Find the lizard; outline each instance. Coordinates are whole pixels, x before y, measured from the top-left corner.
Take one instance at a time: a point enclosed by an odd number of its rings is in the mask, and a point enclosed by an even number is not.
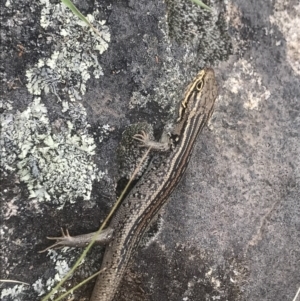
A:
[[[159,142],[150,140],[148,134],[144,132],[136,134],[133,138],[141,142],[140,146],[150,148],[155,152],[152,159],[143,175],[122,202],[112,218],[108,228],[101,233],[98,242],[107,243],[101,267],[102,271],[97,278],[90,301],[112,301],[117,294],[118,288],[130,259],[134,253],[142,236],[154,217],[166,202],[182,177],[188,165],[196,139],[199,134],[207,124],[214,110],[215,100],[218,94],[216,81],[213,68],[202,69],[187,87],[183,99],[179,102],[178,116],[169,135],[163,134]],[[50,237],[59,241],[51,247],[64,245],[73,246],[83,246],[90,240],[94,233],[71,237],[68,232],[61,237]]]

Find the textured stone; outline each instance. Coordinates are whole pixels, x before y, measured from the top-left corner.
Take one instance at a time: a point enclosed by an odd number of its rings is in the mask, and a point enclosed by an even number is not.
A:
[[[28,148],[16,147],[14,143],[20,140],[5,140],[7,144],[1,144],[1,164],[5,162],[1,180],[1,216],[2,278],[23,281],[30,285],[5,284],[1,289],[1,300],[38,300],[62,278],[79,254],[80,250],[56,251],[40,254],[36,252],[50,245],[45,236],[58,236],[60,227],[67,227],[73,235],[95,231],[107,214],[115,199],[117,181],[124,172],[119,172],[116,151],[122,133],[127,125],[143,121],[153,124],[155,137],[160,137],[163,126],[170,124],[187,84],[200,69],[207,65],[214,66],[219,87],[219,93],[213,117],[199,139],[186,174],[134,257],[122,284],[120,295],[116,300],[171,301],[245,300],[250,301],[292,301],[299,287],[300,237],[300,143],[299,16],[299,4],[296,0],[290,1],[260,2],[243,0],[210,4],[214,12],[205,11],[188,0],[107,2],[80,1],[74,2],[84,14],[96,19],[94,25],[105,26],[106,41],[102,45],[96,37],[84,35],[83,26],[67,27],[77,20],[67,12],[55,18],[56,13],[64,9],[60,4],[44,0],[35,2],[6,0],[1,6],[1,81],[2,93],[1,122],[9,129],[8,124],[18,116],[28,117],[35,130],[31,140],[30,151],[45,146],[41,134],[58,135],[63,128],[67,129],[66,144],[72,136],[77,142],[87,141],[93,156],[88,157],[92,167],[88,199],[71,192],[69,200],[63,193],[64,206],[55,202],[42,202],[31,195],[18,167],[27,155]],[[64,288],[71,287],[98,270],[104,248],[94,247],[79,270]],[[41,106],[47,110],[34,123],[28,114],[38,90]],[[88,300],[93,283],[75,293],[75,300]],[[84,122],[69,113],[72,106],[80,107]],[[76,184],[87,179],[79,172]],[[37,171],[35,166],[29,164],[28,169],[34,175]],[[64,152],[69,163],[74,153]],[[68,56],[69,49],[76,50],[76,54]],[[45,120],[43,129],[37,126]],[[75,31],[76,38],[68,36]],[[65,66],[62,57],[69,62]]]

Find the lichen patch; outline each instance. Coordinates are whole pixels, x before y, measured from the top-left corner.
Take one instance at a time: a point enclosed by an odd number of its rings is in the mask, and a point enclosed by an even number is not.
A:
[[[28,107],[25,111],[14,114],[8,108],[1,117],[1,126],[4,134],[0,136],[1,152],[1,171],[4,176],[17,167],[19,178],[26,183],[30,194],[30,198],[35,198],[40,201],[46,200],[59,204],[63,204],[67,201],[74,202],[77,197],[82,197],[86,200],[90,198],[93,180],[97,177],[97,169],[93,159],[96,146],[93,138],[88,132],[89,126],[86,119],[86,114],[82,105],[70,103],[68,108],[65,113],[69,120],[58,119],[50,125],[47,113],[47,109],[38,96]]]
[[[103,53],[108,47],[110,40],[110,33],[108,28],[103,20],[98,20],[99,11],[95,10],[92,14],[87,15],[87,19],[99,30],[100,36],[96,34],[82,21],[76,16],[62,3],[52,4],[46,0],[39,0],[43,7],[41,13],[40,24],[45,30],[52,44],[53,51],[50,57],[46,57],[40,58],[36,64],[25,73],[28,81],[27,86],[28,91],[35,95],[41,95],[42,91],[46,93],[53,92],[59,101],[61,100],[59,91],[69,96],[69,99],[73,101],[80,99],[85,94],[87,81],[93,75],[96,79],[103,75],[102,68],[98,60],[97,55]]]

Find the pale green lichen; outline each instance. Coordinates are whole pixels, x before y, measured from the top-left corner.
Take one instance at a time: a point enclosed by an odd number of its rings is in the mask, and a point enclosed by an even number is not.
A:
[[[12,299],[15,301],[23,301],[23,291],[26,290],[26,286],[22,284],[23,285],[16,285],[11,288],[6,288],[1,291],[1,300],[2,300],[6,297],[14,298]]]
[[[46,106],[37,98],[22,112],[15,112],[9,102],[0,105],[4,113],[1,119],[2,134],[0,138],[1,156],[0,170],[2,179],[17,169],[20,179],[26,183],[30,193],[30,197],[40,200],[46,200],[61,204],[67,201],[73,202],[78,197],[89,200],[93,181],[96,177],[100,178],[103,174],[99,174],[93,161],[95,145],[94,140],[88,132],[88,126],[85,110],[81,104],[68,102],[68,100],[78,100],[85,93],[87,80],[92,76],[99,78],[103,73],[97,57],[107,49],[110,38],[109,30],[104,21],[99,20],[100,13],[97,9],[87,17],[92,24],[101,33],[101,37],[95,34],[66,7],[61,3],[52,3],[48,0],[40,0],[39,4],[42,6],[40,24],[44,31],[51,53],[39,58],[35,65],[26,72],[28,81],[27,88],[32,94],[53,93],[62,101],[62,112],[61,117],[49,123]],[[45,52],[37,50],[40,54]],[[104,132],[110,131],[104,128]]]
[[[33,289],[38,293],[38,296],[44,295],[47,292],[44,289],[44,283],[43,285],[42,280],[40,277],[37,281],[32,284]]]
[[[63,254],[59,253],[58,253],[54,250],[48,250],[48,252],[47,256],[49,256],[51,261],[55,266],[54,268],[56,272],[54,276],[47,279],[40,278],[35,281],[32,285],[34,291],[39,295],[37,296],[41,296],[50,291],[57,282],[61,281],[64,277],[69,271],[70,270],[70,266],[66,261]],[[63,286],[59,289],[59,293],[67,292],[66,291],[66,290]],[[75,261],[76,256],[74,254],[70,256],[72,256],[72,260],[70,261]],[[62,249],[67,249],[70,251],[70,248],[64,248]],[[72,252],[68,252],[69,256]],[[54,299],[54,295],[50,298]]]
[[[103,142],[104,139],[108,137],[111,132],[115,129],[108,124],[103,124],[105,125],[99,125],[97,129],[97,132],[99,136],[98,141],[99,143]]]
[[[66,201],[74,202],[77,197],[82,197],[86,200],[90,198],[93,180],[97,177],[97,169],[93,159],[95,147],[94,140],[88,133],[89,126],[86,120],[86,114],[82,105],[73,103],[69,104],[64,116],[67,120],[59,119],[55,120],[50,126],[46,107],[40,102],[40,98],[35,98],[25,111],[14,113],[7,109],[1,118],[1,125],[3,133],[0,138],[1,150],[1,170],[6,174],[17,166],[20,179],[26,183],[30,194],[30,198],[35,198],[39,200],[50,200],[55,203],[62,204]]]
[[[68,94],[71,100],[81,99],[81,95],[85,94],[87,81],[91,76],[91,70],[93,70],[93,74],[95,78],[99,78],[103,73],[102,68],[98,61],[97,54],[101,54],[107,49],[110,38],[109,30],[104,21],[97,21],[99,13],[96,9],[92,14],[87,15],[87,19],[100,31],[101,37],[97,35],[82,21],[69,10],[66,6],[61,3],[53,4],[47,0],[40,0],[42,7],[40,25],[54,38],[50,38],[54,50],[50,57],[40,58],[34,67],[28,70],[26,74],[28,81],[27,87],[29,92],[35,95],[39,95],[43,92],[47,93],[52,92],[61,100],[60,96],[59,83],[63,83],[62,92]]]

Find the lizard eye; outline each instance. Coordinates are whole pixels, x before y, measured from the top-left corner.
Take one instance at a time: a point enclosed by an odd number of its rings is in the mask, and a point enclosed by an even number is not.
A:
[[[202,80],[200,81],[196,84],[196,89],[199,91],[201,91],[203,87],[203,81]]]

